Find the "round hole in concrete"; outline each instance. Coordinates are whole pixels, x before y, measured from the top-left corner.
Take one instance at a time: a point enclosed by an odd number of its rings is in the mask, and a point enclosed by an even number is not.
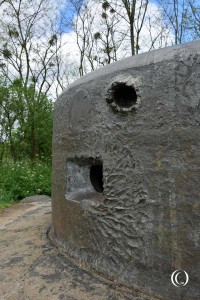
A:
[[[132,86],[130,86],[125,83],[117,83],[113,88],[112,95],[113,93],[113,101],[120,107],[124,108],[128,108],[133,107],[137,100],[137,95],[134,87]]]
[[[93,186],[96,191],[100,193],[103,193],[103,168],[102,164],[95,164],[97,165],[92,165],[90,169],[90,179]]]

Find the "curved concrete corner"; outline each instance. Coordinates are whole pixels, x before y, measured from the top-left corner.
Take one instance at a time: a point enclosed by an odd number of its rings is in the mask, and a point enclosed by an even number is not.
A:
[[[199,257],[200,249],[199,237],[200,229],[200,189],[199,180],[200,136],[199,132],[200,84],[200,41],[176,47],[171,47],[128,58],[91,73],[72,84],[58,99],[55,106],[53,148],[53,174],[52,225],[51,234],[56,244],[63,247],[66,253],[87,268],[130,287],[164,299],[199,299],[200,291],[200,261]],[[186,270],[190,279],[186,286],[175,287],[169,277],[176,270]]]
[[[51,218],[51,203],[48,201],[44,201],[44,196],[39,199],[37,195],[37,200],[31,203],[14,205],[0,213],[0,300],[25,300],[29,299],[34,300],[109,300],[113,299],[120,300],[153,300],[147,296],[136,291],[120,288],[114,284],[83,270],[59,252],[57,248],[52,245],[47,237],[47,231]]]

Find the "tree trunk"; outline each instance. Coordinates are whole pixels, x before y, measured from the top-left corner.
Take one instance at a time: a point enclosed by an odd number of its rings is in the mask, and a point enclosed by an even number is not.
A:
[[[135,48],[134,33],[134,25],[132,21],[130,24],[130,32],[131,46],[131,55],[134,56],[135,54]]]
[[[35,131],[35,126],[34,121],[32,121],[31,128],[31,150],[30,157],[32,161],[35,159],[36,155],[36,146]]]

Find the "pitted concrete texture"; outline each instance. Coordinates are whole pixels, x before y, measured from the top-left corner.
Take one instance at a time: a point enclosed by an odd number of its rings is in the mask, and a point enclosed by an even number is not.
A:
[[[40,202],[38,201],[33,203],[16,205],[5,210],[0,216],[0,299],[3,300],[41,300],[45,299],[52,300],[107,300],[121,300],[125,299],[144,300],[155,299],[130,290],[123,289],[116,285],[81,269],[63,255],[50,243],[46,233],[51,219],[51,212],[50,201]]]
[[[200,40],[182,45],[165,48],[131,57],[96,70],[76,81],[61,94],[55,105],[53,144],[52,221],[51,233],[56,244],[63,247],[68,255],[91,270],[108,278],[114,279],[125,285],[152,295],[177,300],[200,299],[200,134]],[[185,270],[189,276],[189,284],[178,288],[172,285],[170,277],[175,270]],[[184,279],[177,275],[179,280],[184,283]]]

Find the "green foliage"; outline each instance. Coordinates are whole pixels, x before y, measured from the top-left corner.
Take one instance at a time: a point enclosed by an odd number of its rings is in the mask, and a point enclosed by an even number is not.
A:
[[[53,102],[42,93],[38,94],[35,90],[34,86],[32,85],[25,89],[20,79],[14,80],[12,84],[8,84],[4,78],[0,76],[0,211],[4,208],[9,206],[13,203],[22,199],[27,196],[38,194],[51,195],[51,153]]]
[[[17,28],[12,27],[14,28],[9,28],[8,33],[10,37],[14,37],[15,38],[19,37],[19,34],[17,30],[15,29]]]
[[[2,50],[2,53],[5,59],[6,57],[8,59],[12,57],[12,55],[11,51],[6,48]]]
[[[0,200],[0,212],[4,211],[2,210],[14,204],[14,202],[12,201],[4,201]]]
[[[19,160],[25,157],[34,160],[36,156],[40,158],[44,155],[47,159],[51,157],[51,143],[52,137],[53,115],[53,104],[51,100],[47,98],[47,96],[42,93],[38,94],[34,85],[30,85],[26,89],[20,79],[14,80],[12,84],[8,84],[5,79],[1,77],[0,80],[0,161],[2,161],[3,157],[11,157],[15,161]]]
[[[108,1],[104,1],[102,4],[102,7],[105,11],[108,7],[109,8],[110,5]]]
[[[11,202],[20,200],[27,196],[44,194],[45,195],[51,195],[51,164],[50,160],[44,161],[36,160],[34,164],[30,161],[26,160],[23,160],[14,164],[12,161],[7,161],[3,163],[0,167],[0,206],[3,207]]]
[[[94,35],[94,39],[97,40],[97,39],[101,38],[101,36],[100,32],[96,32]]]
[[[52,36],[50,40],[49,39],[49,44],[50,46],[54,46],[56,44],[57,38],[56,34],[52,35]]]
[[[104,11],[101,16],[102,16],[103,19],[106,19],[107,17],[107,15]]]

